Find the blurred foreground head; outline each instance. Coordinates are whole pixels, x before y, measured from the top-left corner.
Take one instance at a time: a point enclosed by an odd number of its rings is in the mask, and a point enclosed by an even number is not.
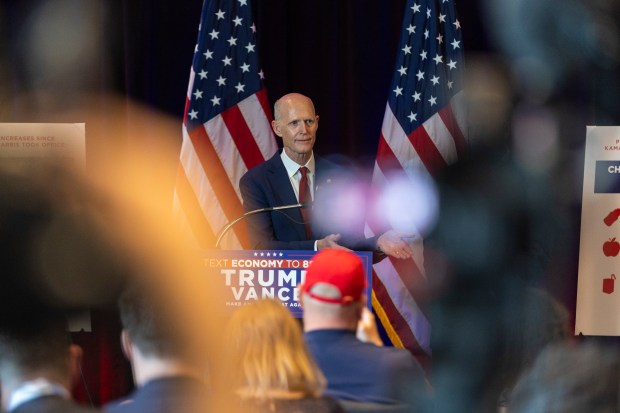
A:
[[[512,400],[508,407],[508,412],[549,413],[606,412],[619,412],[620,389],[619,384],[620,359],[616,346],[607,347],[593,342],[584,342],[579,345],[559,344],[548,346],[537,359],[533,367],[520,378],[512,394]]]
[[[122,181],[110,182],[108,177],[117,175],[84,176],[58,163],[39,160],[26,162],[5,160],[0,161],[0,318],[1,327],[21,328],[50,309],[66,312],[91,308],[114,308],[119,294],[127,282],[138,282],[159,296],[159,303],[178,324],[178,328],[202,337],[213,337],[211,321],[217,320],[217,315],[209,306],[215,304],[216,288],[208,285],[202,272],[201,260],[177,233],[169,208],[162,208],[160,200],[150,196],[146,188],[155,188],[157,183],[143,181],[127,173]],[[141,199],[138,203],[129,193],[138,193]],[[136,186],[127,189],[128,183]]]
[[[123,278],[130,274],[129,261],[123,252],[124,248],[113,224],[116,219],[112,217],[118,213],[111,200],[87,185],[81,177],[56,163],[41,161],[34,165],[4,159],[0,165],[0,265],[2,272],[0,295],[3,321],[10,321],[7,317],[14,319],[23,313],[36,313],[38,305],[63,309],[75,309],[101,305],[112,302]]]

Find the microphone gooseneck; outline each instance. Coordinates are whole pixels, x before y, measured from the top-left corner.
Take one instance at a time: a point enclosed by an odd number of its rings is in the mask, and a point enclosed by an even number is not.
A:
[[[221,241],[223,237],[235,224],[249,216],[254,215],[259,213],[276,211],[297,208],[305,208],[308,206],[306,204],[298,203],[296,204],[285,205],[281,206],[267,207],[249,211],[238,217],[233,220],[224,226],[220,231],[216,239],[215,248],[218,249]]]

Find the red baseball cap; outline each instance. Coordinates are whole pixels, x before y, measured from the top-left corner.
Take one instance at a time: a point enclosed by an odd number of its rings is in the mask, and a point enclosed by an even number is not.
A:
[[[333,249],[325,249],[315,255],[307,271],[304,283],[301,288],[304,293],[317,300],[324,302],[343,305],[347,305],[361,298],[366,287],[366,278],[362,260],[356,255],[348,251]],[[340,297],[329,297],[319,294],[314,287],[319,284],[323,284],[331,286],[337,289],[340,293]]]

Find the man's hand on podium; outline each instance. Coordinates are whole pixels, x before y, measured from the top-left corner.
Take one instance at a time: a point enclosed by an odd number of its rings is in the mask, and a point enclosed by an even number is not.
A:
[[[351,251],[351,250],[338,244],[339,239],[340,241],[341,235],[339,234],[330,234],[324,238],[317,241],[317,250],[321,250],[327,248],[337,249]]]
[[[400,259],[407,259],[412,257],[413,251],[410,245],[403,239],[410,238],[413,236],[394,230],[389,230],[377,238],[377,246],[379,250],[387,255]]]

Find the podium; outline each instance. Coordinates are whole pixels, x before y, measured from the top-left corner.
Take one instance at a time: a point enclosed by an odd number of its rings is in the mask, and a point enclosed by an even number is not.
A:
[[[224,291],[221,301],[222,308],[231,310],[262,298],[274,298],[280,300],[296,318],[303,318],[303,313],[299,299],[300,292],[299,288],[303,283],[307,269],[317,251],[297,250],[206,250],[203,255],[205,274],[209,279],[209,283],[217,283]],[[371,309],[372,272],[372,252],[353,252],[362,259],[367,279],[368,308]]]

